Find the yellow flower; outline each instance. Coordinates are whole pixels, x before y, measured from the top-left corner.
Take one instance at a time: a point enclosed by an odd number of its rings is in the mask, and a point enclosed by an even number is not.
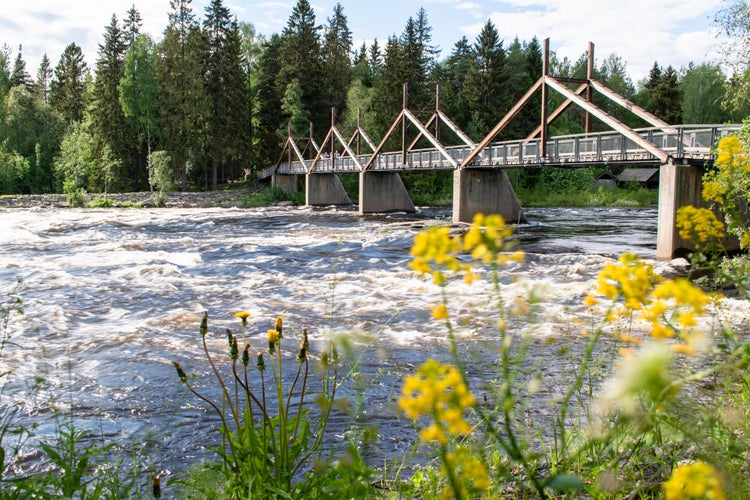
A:
[[[269,344],[278,342],[279,337],[279,333],[278,330],[274,329],[271,329],[267,330]]]
[[[459,491],[454,491],[454,485],[449,482],[441,494],[441,499],[464,498],[469,498],[480,497],[482,492],[492,485],[486,467],[470,451],[462,447],[455,449],[455,453],[447,453],[442,461],[441,468],[441,475],[446,476],[449,468],[457,482],[456,486]]]
[[[662,485],[665,495],[665,500],[686,500],[701,499],[724,500],[726,497],[723,490],[722,481],[719,472],[711,465],[701,461],[697,462],[681,465],[674,470],[669,480]]]
[[[449,314],[447,308],[445,304],[441,304],[432,308],[432,318],[439,320],[449,319]]]
[[[275,321],[275,328],[278,333],[278,337],[283,338],[282,329],[282,317],[278,316]]]
[[[432,423],[420,432],[420,437],[427,442],[435,441],[441,444],[445,444],[449,435],[458,436],[464,436],[470,433],[471,427],[464,417],[464,411],[474,405],[475,401],[456,366],[443,364],[432,358],[419,367],[416,374],[405,377],[402,389],[402,394],[398,401],[399,406],[409,418],[415,421],[423,416],[432,418]]]
[[[246,326],[247,322],[247,320],[251,315],[252,314],[248,311],[242,311],[234,313],[234,316],[241,319],[243,326]]]
[[[719,221],[712,210],[705,208],[696,208],[689,205],[678,208],[676,216],[676,224],[679,230],[679,234],[681,238],[692,241],[698,247],[704,246],[703,244],[710,242],[714,242],[724,237],[724,226],[723,222]]]

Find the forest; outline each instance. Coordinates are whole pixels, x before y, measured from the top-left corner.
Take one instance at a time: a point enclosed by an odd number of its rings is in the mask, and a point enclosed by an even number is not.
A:
[[[355,47],[344,8],[338,3],[323,24],[317,20],[309,0],[298,0],[281,34],[259,36],[250,20],[238,21],[222,0],[212,0],[201,17],[187,0],[171,0],[168,24],[158,41],[141,31],[143,18],[134,6],[120,18],[114,13],[102,36],[94,67],[87,66],[81,47],[69,42],[56,64],[45,54],[34,77],[26,67],[21,44],[15,54],[7,44],[0,47],[0,194],[73,193],[107,193],[154,190],[211,190],[275,163],[289,132],[322,140],[331,125],[332,108],[342,130],[355,126],[359,109],[368,135],[378,142],[401,109],[403,84],[408,84],[410,110],[434,111],[437,86],[441,89],[441,109],[474,140],[481,140],[542,74],[542,53],[540,40],[509,40],[488,20],[475,40],[460,38],[442,60],[433,44],[427,12],[422,8],[406,21],[401,35]],[[596,62],[595,77],[610,88],[669,123],[722,123],[747,117],[747,106],[722,106],[733,85],[717,64],[701,63],[678,69],[655,61],[646,80],[634,83],[626,72],[626,61],[614,54]],[[541,97],[536,97],[501,134],[498,140],[523,138],[539,124]],[[551,54],[551,74],[562,77],[586,78],[587,54],[574,61]],[[583,132],[583,113],[570,109],[550,127],[551,135]],[[631,127],[648,125],[602,98],[594,102]]]

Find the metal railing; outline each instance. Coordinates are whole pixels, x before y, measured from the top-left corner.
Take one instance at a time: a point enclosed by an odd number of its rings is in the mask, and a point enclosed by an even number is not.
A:
[[[597,133],[552,137],[547,140],[547,155],[542,157],[540,139],[507,141],[491,143],[468,167],[514,168],[547,166],[551,167],[570,166],[590,166],[609,163],[660,164],[660,160],[644,148],[617,132],[601,132]],[[633,130],[640,136],[674,159],[707,160],[713,159],[714,147],[721,138],[739,130],[741,125],[682,125],[665,128],[645,128]],[[426,170],[454,169],[453,165],[436,149],[415,149],[404,155],[402,151],[378,154],[367,169],[375,171]],[[361,170],[352,157],[319,159],[313,166],[313,160],[284,162],[261,171],[257,177],[264,178],[274,174],[341,173],[355,173]],[[452,159],[460,165],[473,150],[471,146],[462,145],[445,148]],[[370,160],[371,155],[360,155],[356,158],[360,165],[366,165]]]

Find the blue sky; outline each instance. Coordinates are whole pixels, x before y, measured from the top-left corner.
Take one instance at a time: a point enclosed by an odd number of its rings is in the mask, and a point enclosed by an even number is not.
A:
[[[550,38],[550,47],[558,56],[576,60],[586,49],[589,41],[593,42],[598,63],[614,52],[622,58],[634,82],[644,79],[655,60],[662,66],[671,65],[679,69],[692,61],[698,63],[716,60],[713,18],[722,4],[720,0],[543,0],[341,0],[356,47],[377,37],[383,46],[390,35],[400,35],[409,17],[415,16],[421,6],[425,8],[435,44],[442,50],[440,58],[448,56],[455,42],[465,35],[472,42],[488,19],[492,19],[507,47],[516,35],[524,42],[536,35],[539,39]],[[143,30],[158,40],[167,22],[170,0],[25,0],[4,6],[0,14],[0,43],[10,46],[14,58],[20,43],[28,71],[34,76],[42,55],[46,52],[54,67],[67,43],[74,42],[82,47],[88,64],[93,66],[97,57],[97,47],[113,13],[121,20],[131,5],[135,5],[144,18]],[[297,0],[225,0],[225,4],[239,20],[254,24],[258,32],[266,35],[282,31]],[[311,0],[319,23],[324,24],[333,11],[336,0]],[[202,19],[209,0],[193,0],[192,5],[197,18]]]

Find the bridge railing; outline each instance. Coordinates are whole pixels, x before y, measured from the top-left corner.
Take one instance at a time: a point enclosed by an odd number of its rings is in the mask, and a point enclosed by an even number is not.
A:
[[[607,132],[552,137],[547,142],[547,155],[542,159],[540,139],[509,141],[491,143],[470,166],[483,167],[514,167],[556,165],[581,166],[611,162],[660,164],[660,160],[635,142],[616,132]],[[713,150],[719,139],[738,130],[741,125],[681,125],[668,128],[646,128],[634,130],[637,134],[674,158],[701,159],[707,160],[712,158]],[[454,169],[453,165],[436,149],[416,149],[406,153],[398,152],[384,153],[377,156],[370,165],[369,170],[425,170]],[[315,165],[314,172],[328,173],[360,172],[359,165],[350,157],[320,159]],[[282,174],[307,174],[313,160],[280,163],[274,172]],[[459,165],[473,151],[473,147],[465,145],[445,147],[450,157]],[[360,165],[366,165],[372,155],[361,155],[356,158]]]

